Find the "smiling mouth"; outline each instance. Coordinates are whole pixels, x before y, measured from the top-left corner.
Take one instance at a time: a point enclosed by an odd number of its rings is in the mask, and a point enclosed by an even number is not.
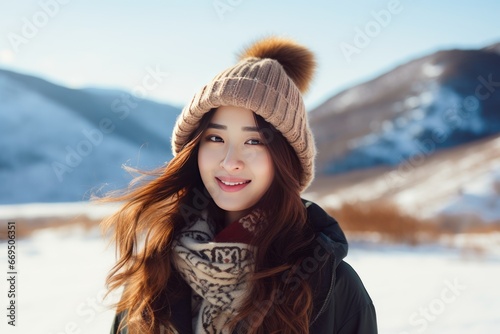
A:
[[[216,177],[215,180],[216,178],[217,183],[222,191],[230,193],[236,193],[247,187],[251,180],[237,181],[232,181],[222,180]]]
[[[218,180],[225,185],[230,186],[234,186],[250,183],[251,181],[251,180],[236,182],[231,182],[222,180],[218,178],[216,179]]]

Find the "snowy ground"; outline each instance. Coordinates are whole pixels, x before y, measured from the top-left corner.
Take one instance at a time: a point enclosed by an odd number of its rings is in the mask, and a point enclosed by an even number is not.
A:
[[[399,246],[368,246],[352,245],[347,260],[357,271],[364,282],[376,305],[380,333],[408,334],[413,333],[500,333],[500,290],[497,285],[500,274],[500,255],[465,256],[456,250],[448,250],[436,247],[414,248]],[[110,302],[102,300],[104,278],[114,259],[114,249],[107,247],[97,230],[86,231],[73,227],[66,230],[52,231],[48,230],[38,232],[28,239],[18,241],[18,303],[16,327],[8,326],[6,317],[7,293],[6,277],[0,280],[0,301],[2,310],[0,333],[89,334],[108,333],[114,311],[108,309]],[[0,242],[0,263],[5,276],[7,271],[6,242]]]

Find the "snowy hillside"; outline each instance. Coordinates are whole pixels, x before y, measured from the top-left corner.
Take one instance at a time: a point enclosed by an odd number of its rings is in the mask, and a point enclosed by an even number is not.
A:
[[[0,70],[0,148],[2,152],[0,159],[0,203],[53,202],[81,201],[87,199],[91,192],[103,187],[108,190],[126,185],[131,179],[121,168],[122,164],[148,169],[159,166],[171,158],[169,139],[174,122],[180,110],[169,106],[139,99],[125,92],[91,89],[75,90],[55,85],[41,79],[12,72]]]
[[[325,102],[310,113],[311,126],[315,134],[318,147],[318,168],[320,173],[337,174],[365,168],[380,166],[394,166],[422,152],[428,155],[440,150],[459,146],[500,133],[500,56],[492,47],[481,50],[457,50],[441,51],[407,63],[375,79],[343,91]]]
[[[500,151],[500,54],[496,44],[479,50],[455,50],[441,51],[406,63],[379,77],[346,90],[329,99],[310,113],[311,126],[315,134],[318,150],[317,167],[318,177],[309,189],[308,196],[325,205],[338,208],[345,203],[380,201],[392,203],[402,211],[421,218],[453,216],[469,221],[500,222],[500,192],[499,187]]]
[[[367,202],[379,200],[393,202],[402,210],[415,216],[426,218],[443,214],[477,217],[486,222],[500,221],[500,135],[483,140],[475,142],[452,149],[440,151],[432,155],[419,154],[403,162],[395,168],[374,169],[361,174],[355,172],[328,177],[319,177],[309,190],[307,196],[326,206],[338,207],[343,203],[361,201]]]

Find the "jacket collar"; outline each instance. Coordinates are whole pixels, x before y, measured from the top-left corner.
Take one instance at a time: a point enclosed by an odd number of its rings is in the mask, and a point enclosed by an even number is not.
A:
[[[348,251],[348,247],[347,240],[337,221],[325,212],[324,210],[314,203],[303,199],[302,201],[307,209],[308,221],[310,225],[315,233],[316,237],[313,243],[312,251],[310,255],[302,261],[302,267],[310,269],[309,277],[306,278],[313,290],[313,309],[311,319],[311,326],[327,308],[333,297],[333,289],[335,282],[335,273],[337,267],[345,257]]]

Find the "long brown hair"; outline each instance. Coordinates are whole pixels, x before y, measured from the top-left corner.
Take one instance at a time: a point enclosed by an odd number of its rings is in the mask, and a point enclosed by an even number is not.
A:
[[[201,135],[206,128],[215,110],[210,110],[202,119],[199,126],[183,149],[165,166],[152,172],[142,173],[125,192],[109,196],[103,201],[125,201],[123,208],[102,222],[103,232],[111,233],[118,255],[118,261],[107,277],[109,292],[124,286],[123,296],[117,305],[117,312],[127,311],[124,321],[120,326],[127,326],[130,333],[160,333],[161,328],[171,328],[170,311],[169,305],[178,297],[176,287],[181,280],[174,267],[171,258],[171,243],[180,229],[195,215],[201,214],[201,210],[206,209],[219,221],[224,212],[216,206],[203,185],[197,163],[198,149]],[[307,219],[306,211],[301,201],[299,179],[301,172],[301,166],[297,156],[284,137],[260,116],[254,116],[273,159],[275,176],[270,188],[256,205],[264,212],[267,222],[255,237],[253,242],[256,246],[255,259],[255,270],[251,279],[249,298],[243,302],[238,314],[230,323],[229,327],[243,333],[308,333],[310,312],[312,305],[312,293],[307,281],[294,279],[294,270],[305,256],[313,234],[306,223]]]

